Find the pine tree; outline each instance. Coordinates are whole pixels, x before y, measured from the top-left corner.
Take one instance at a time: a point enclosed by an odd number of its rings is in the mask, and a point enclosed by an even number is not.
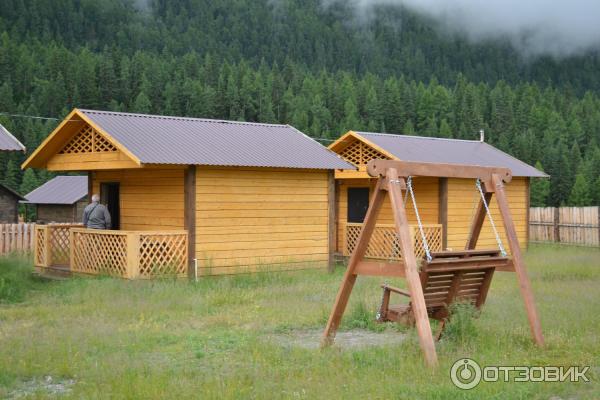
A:
[[[589,184],[583,174],[579,173],[575,178],[575,182],[572,189],[567,203],[571,206],[587,206],[591,205],[591,200],[590,189]]]
[[[548,205],[548,199],[550,191],[550,180],[547,178],[531,178],[530,198],[530,202],[532,207],[544,207]],[[538,160],[535,165],[535,168],[543,172],[542,164]]]
[[[38,179],[33,169],[29,168],[30,169],[26,169],[23,175],[23,179],[19,188],[19,193],[24,195],[29,193],[39,186]]]
[[[19,169],[17,165],[13,159],[10,159],[7,164],[4,178],[3,183],[11,189],[17,190],[19,186]]]

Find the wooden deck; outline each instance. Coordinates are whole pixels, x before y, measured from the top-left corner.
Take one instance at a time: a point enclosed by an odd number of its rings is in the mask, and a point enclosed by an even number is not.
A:
[[[150,278],[169,276],[187,276],[187,231],[131,231],[86,229],[78,225],[46,225],[36,227],[36,232],[34,256],[35,264],[41,274],[50,273],[64,274],[69,273],[95,275],[107,275],[129,279]]]

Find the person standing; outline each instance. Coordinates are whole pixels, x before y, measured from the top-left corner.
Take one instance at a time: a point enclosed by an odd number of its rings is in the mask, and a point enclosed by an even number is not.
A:
[[[107,207],[99,203],[100,197],[98,194],[93,194],[91,203],[85,207],[83,214],[83,223],[84,227],[91,229],[111,229],[111,217]]]

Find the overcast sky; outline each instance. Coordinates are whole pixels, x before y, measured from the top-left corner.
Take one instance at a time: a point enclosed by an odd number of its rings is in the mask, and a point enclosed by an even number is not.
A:
[[[517,49],[525,55],[533,56],[543,54],[558,56],[567,56],[584,52],[588,50],[600,48],[600,0],[354,0],[362,10],[376,4],[402,4],[420,13],[430,16],[439,22],[441,27],[452,32],[460,32],[466,34],[468,38],[474,41],[503,37],[509,39]],[[369,13],[361,12],[361,16]],[[329,1],[323,0],[325,4]]]

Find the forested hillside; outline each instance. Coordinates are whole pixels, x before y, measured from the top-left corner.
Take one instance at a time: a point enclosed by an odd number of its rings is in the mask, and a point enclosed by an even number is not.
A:
[[[0,9],[0,112],[61,118],[73,107],[106,109],[241,120],[289,123],[325,143],[349,129],[476,139],[479,129],[485,129],[487,141],[552,175],[552,180],[535,182],[532,201],[533,205],[600,204],[600,59],[596,53],[560,60],[545,58],[524,60],[505,42],[468,43],[463,39],[440,34],[432,22],[395,6],[377,7],[370,19],[358,21],[350,7],[333,1],[326,7],[320,1],[230,0],[127,1],[123,0],[4,0]],[[21,139],[30,151],[55,127],[58,121],[15,117],[0,115],[0,122]],[[0,180],[25,193],[49,176],[43,171],[19,171],[23,155],[1,155]]]

